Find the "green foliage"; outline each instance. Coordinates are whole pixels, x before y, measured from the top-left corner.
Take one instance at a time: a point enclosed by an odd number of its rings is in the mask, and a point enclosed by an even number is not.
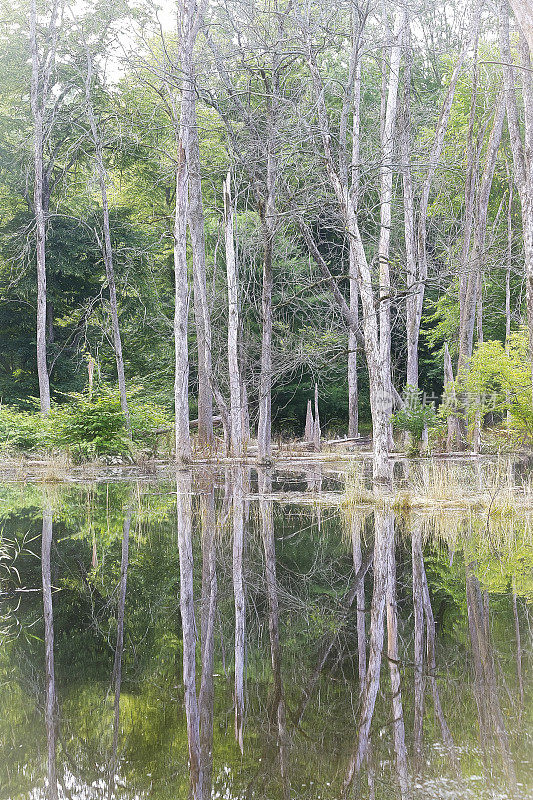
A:
[[[522,439],[532,440],[533,436],[533,419],[531,369],[528,335],[526,329],[511,334],[507,347],[498,341],[486,341],[478,344],[475,349],[468,368],[461,373],[455,383],[455,394],[459,404],[463,405],[468,424],[472,426],[477,415],[483,416],[490,413],[504,415],[509,411],[510,421],[510,431]],[[442,408],[441,414],[445,415],[450,412],[451,393]]]
[[[421,392],[412,386],[408,385],[405,389],[403,394],[404,406],[397,411],[393,416],[393,426],[398,430],[407,432],[411,435],[413,442],[417,447],[420,444],[425,426],[430,427],[434,422],[436,418],[436,414],[432,405],[428,405],[423,402]]]
[[[22,412],[15,408],[5,405],[0,407],[0,450],[7,451],[28,451],[45,449],[49,446],[51,422],[37,413]]]
[[[128,438],[125,421],[121,408],[118,394],[104,387],[99,387],[97,391],[73,394],[69,403],[55,407],[52,415],[54,419],[54,438],[59,447],[70,453],[76,461],[92,460],[101,457],[129,457],[131,453],[131,444]]]
[[[129,438],[120,403],[118,392],[103,385],[91,392],[71,393],[65,403],[53,405],[49,418],[43,417],[38,411],[26,412],[7,406],[0,407],[0,450],[13,453],[53,451],[67,452],[77,463],[102,458],[131,459],[138,448],[155,452],[161,431],[172,431],[173,421],[163,408],[151,401],[140,398],[142,387],[135,387],[128,397],[133,438]]]

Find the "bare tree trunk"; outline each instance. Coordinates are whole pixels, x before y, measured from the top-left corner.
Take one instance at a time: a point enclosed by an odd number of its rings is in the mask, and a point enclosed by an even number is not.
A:
[[[469,273],[466,279],[466,290],[460,306],[459,352],[457,373],[468,367],[468,363],[472,355],[476,310],[479,299],[479,291],[482,262],[484,251],[489,201],[495,167],[502,134],[505,115],[504,94],[500,98],[495,112],[494,121],[487,147],[486,160],[481,182],[475,217],[473,249],[469,260],[471,265]]]
[[[392,216],[393,178],[393,167],[396,123],[402,43],[407,22],[406,8],[401,8],[396,13],[393,36],[393,43],[390,51],[386,106],[381,142],[382,148],[380,214],[380,230],[378,246],[379,280],[379,334],[380,358],[382,373],[382,401],[386,407],[386,413],[390,420],[392,413],[391,335],[391,288],[389,259]],[[387,435],[392,447],[392,428],[389,421]]]
[[[360,185],[360,130],[361,108],[361,52],[363,41],[363,30],[357,7],[354,3],[352,18],[352,36],[354,40],[352,48],[353,58],[355,62],[355,72],[353,90],[352,132],[352,154],[350,175],[351,179],[351,192],[354,204],[358,205]],[[357,355],[358,342],[354,331],[350,325],[348,332],[348,437],[357,438],[359,429]],[[349,307],[356,325],[358,325],[359,307],[359,296],[357,278],[356,251],[350,238],[349,251]]]
[[[183,677],[185,709],[186,713],[189,760],[190,788],[192,800],[203,800],[200,754],[200,725],[198,703],[196,689],[196,630],[194,604],[192,529],[192,499],[191,472],[179,469],[176,474],[177,488],[177,518],[180,571],[180,607],[182,626],[183,654]]]
[[[176,460],[180,463],[189,463],[191,456],[191,446],[189,424],[188,384],[189,378],[188,329],[189,292],[186,251],[186,231],[188,200],[188,185],[186,153],[181,133],[178,139],[178,162],[176,180],[176,199],[174,233],[175,314],[174,319],[175,365],[175,383],[174,387]]]
[[[243,754],[243,740],[245,707],[244,692],[245,644],[245,599],[243,575],[244,537],[244,515],[243,466],[237,466],[234,472],[233,501],[233,581],[235,616],[235,688],[234,693],[235,715],[235,737]]]
[[[262,215],[263,239],[263,267],[261,365],[259,395],[258,448],[258,457],[260,462],[268,463],[271,458],[271,400],[272,378],[272,300],[273,278],[272,270],[273,244],[276,224],[275,211],[275,204],[276,160],[273,152],[272,133],[274,121],[270,118],[267,151],[266,178],[266,194],[264,207]],[[270,116],[275,112],[271,107]]]
[[[507,118],[513,161],[514,178],[520,200],[522,221],[526,283],[526,301],[529,335],[530,352],[533,353],[533,163],[529,155],[533,146],[533,84],[530,71],[531,65],[530,54],[525,51],[525,44],[521,42],[519,48],[523,70],[525,74],[523,81],[525,145],[522,141],[519,115],[516,95],[515,76],[510,45],[508,8],[506,2],[501,0],[499,7],[499,42],[502,61]],[[528,29],[527,20],[522,14],[526,7],[522,0],[513,0],[513,6]]]
[[[194,94],[188,94],[186,100],[193,105],[189,110],[190,117],[188,169],[189,177],[189,197],[188,216],[192,255],[194,298],[194,310],[198,349],[198,443],[200,448],[211,452],[214,445],[213,418],[212,358],[211,345],[211,320],[207,293],[205,237],[198,129]]]
[[[511,6],[519,23],[525,37],[526,37],[531,56],[533,59],[533,10],[527,0],[510,0]]]
[[[461,438],[461,431],[457,416],[455,412],[457,404],[452,363],[447,341],[444,345],[444,388],[447,392],[453,409],[447,418],[447,436],[446,447],[447,451],[451,451],[453,447],[459,445]]]
[[[103,142],[97,124],[94,111],[92,96],[92,83],[93,63],[92,56],[86,44],[87,70],[85,84],[86,109],[95,151],[95,158],[102,204],[103,224],[103,239],[102,250],[109,292],[113,337],[121,407],[128,432],[131,438],[131,424],[127,399],[122,344],[118,315],[118,308],[110,227],[109,208],[106,183],[107,175],[103,158]]]
[[[319,453],[321,447],[321,431],[319,414],[318,397],[318,386],[319,385],[315,384],[314,401],[314,413],[313,436],[313,440],[315,448]]]
[[[51,506],[47,502],[43,511],[41,556],[42,568],[42,581],[45,645],[45,720],[47,736],[47,792],[49,800],[58,800],[58,788],[56,766],[56,743],[57,737],[55,680],[54,661],[54,632],[51,577],[51,550],[53,534],[53,522]]]
[[[234,237],[233,208],[231,193],[231,177],[229,172],[223,186],[224,197],[224,223],[229,316],[228,323],[228,356],[230,391],[231,437],[231,444],[232,454],[237,457],[242,456],[243,444],[242,395],[241,376],[239,366],[239,308],[237,267],[235,255]]]
[[[57,0],[53,1],[49,30],[51,34],[51,42],[43,65],[40,60],[37,27],[37,0],[32,0],[30,12],[30,44],[32,65],[30,99],[33,121],[33,158],[34,176],[33,207],[36,229],[37,304],[36,336],[37,346],[37,366],[41,413],[48,415],[50,408],[50,391],[47,358],[46,318],[47,314],[46,232],[46,214],[45,210],[46,200],[44,160],[44,146],[46,134],[44,122],[47,104],[49,97],[51,74],[55,63],[57,6]]]
[[[417,284],[417,264],[414,193],[410,159],[412,150],[411,143],[411,118],[410,114],[411,98],[411,81],[412,59],[410,26],[407,25],[406,36],[404,82],[403,120],[401,125],[400,140],[400,147],[402,166],[403,200],[404,206],[404,227],[406,258],[406,289],[407,293],[406,304],[406,328],[407,362],[406,385],[418,388],[418,345],[420,324],[418,310],[420,288]]]
[[[313,439],[314,423],[311,399],[309,399],[307,404],[307,408],[305,428],[305,441],[308,443],[312,443]]]

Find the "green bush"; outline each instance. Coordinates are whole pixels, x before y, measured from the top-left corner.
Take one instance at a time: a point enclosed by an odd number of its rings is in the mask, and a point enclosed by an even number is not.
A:
[[[8,406],[0,406],[0,449],[6,452],[41,452],[49,450],[68,452],[77,463],[103,458],[130,459],[139,448],[155,452],[162,431],[172,431],[173,420],[162,407],[150,401],[140,399],[141,387],[133,388],[128,398],[132,432],[131,440],[128,434],[118,392],[103,385],[92,391],[68,395],[64,403],[53,405],[49,417],[44,417],[38,412],[23,412]]]
[[[405,389],[403,395],[404,406],[397,411],[392,417],[393,425],[397,430],[403,431],[409,433],[411,437],[411,446],[413,450],[418,450],[423,436],[424,429],[433,425],[436,418],[436,413],[432,405],[427,405],[422,402],[421,392],[414,387],[408,385]]]
[[[50,417],[53,421],[54,442],[60,449],[68,451],[77,462],[106,457],[129,458],[132,452],[131,442],[128,437],[124,416],[120,404],[119,394],[102,386],[91,392],[69,394],[70,402],[54,406]]]
[[[9,406],[0,406],[0,448],[4,451],[41,451],[49,448],[51,441],[51,421],[38,413],[24,412]]]

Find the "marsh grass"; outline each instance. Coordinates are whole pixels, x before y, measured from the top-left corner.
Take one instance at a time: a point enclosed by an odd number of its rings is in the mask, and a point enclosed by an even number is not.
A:
[[[402,516],[416,510],[436,511],[440,509],[444,511],[456,510],[490,514],[491,518],[499,517],[504,521],[518,513],[522,514],[527,512],[533,515],[533,481],[530,473],[516,479],[511,459],[500,459],[493,461],[478,461],[474,463],[444,462],[415,462],[407,465],[403,476],[392,491],[374,491],[366,478],[361,464],[356,465],[347,476],[343,504],[347,511],[365,506],[381,507],[387,506]]]

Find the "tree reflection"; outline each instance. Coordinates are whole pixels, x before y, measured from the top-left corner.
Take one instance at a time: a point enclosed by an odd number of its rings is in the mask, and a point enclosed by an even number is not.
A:
[[[119,591],[117,617],[117,634],[114,658],[113,674],[114,694],[114,717],[113,732],[112,755],[109,767],[109,779],[108,794],[110,798],[114,793],[116,776],[118,764],[118,748],[120,724],[120,701],[122,678],[122,662],[124,643],[124,630],[125,608],[129,554],[129,543],[132,514],[132,505],[131,500],[127,508],[123,526]]]
[[[51,568],[51,550],[53,534],[53,519],[51,506],[47,501],[43,510],[42,527],[41,565],[42,573],[42,589],[44,620],[45,662],[45,720],[47,739],[47,793],[50,800],[57,800],[58,792],[56,761],[56,744],[57,740],[56,717],[56,703],[54,657],[54,629],[52,599]]]
[[[282,678],[279,627],[279,611],[273,512],[273,501],[271,497],[272,485],[271,473],[266,469],[261,469],[258,474],[261,535],[263,544],[265,563],[265,580],[268,603],[270,649],[273,681],[272,714],[277,723],[277,736],[280,770],[285,797],[290,797],[290,787],[288,774],[287,753],[288,746],[285,703]]]

